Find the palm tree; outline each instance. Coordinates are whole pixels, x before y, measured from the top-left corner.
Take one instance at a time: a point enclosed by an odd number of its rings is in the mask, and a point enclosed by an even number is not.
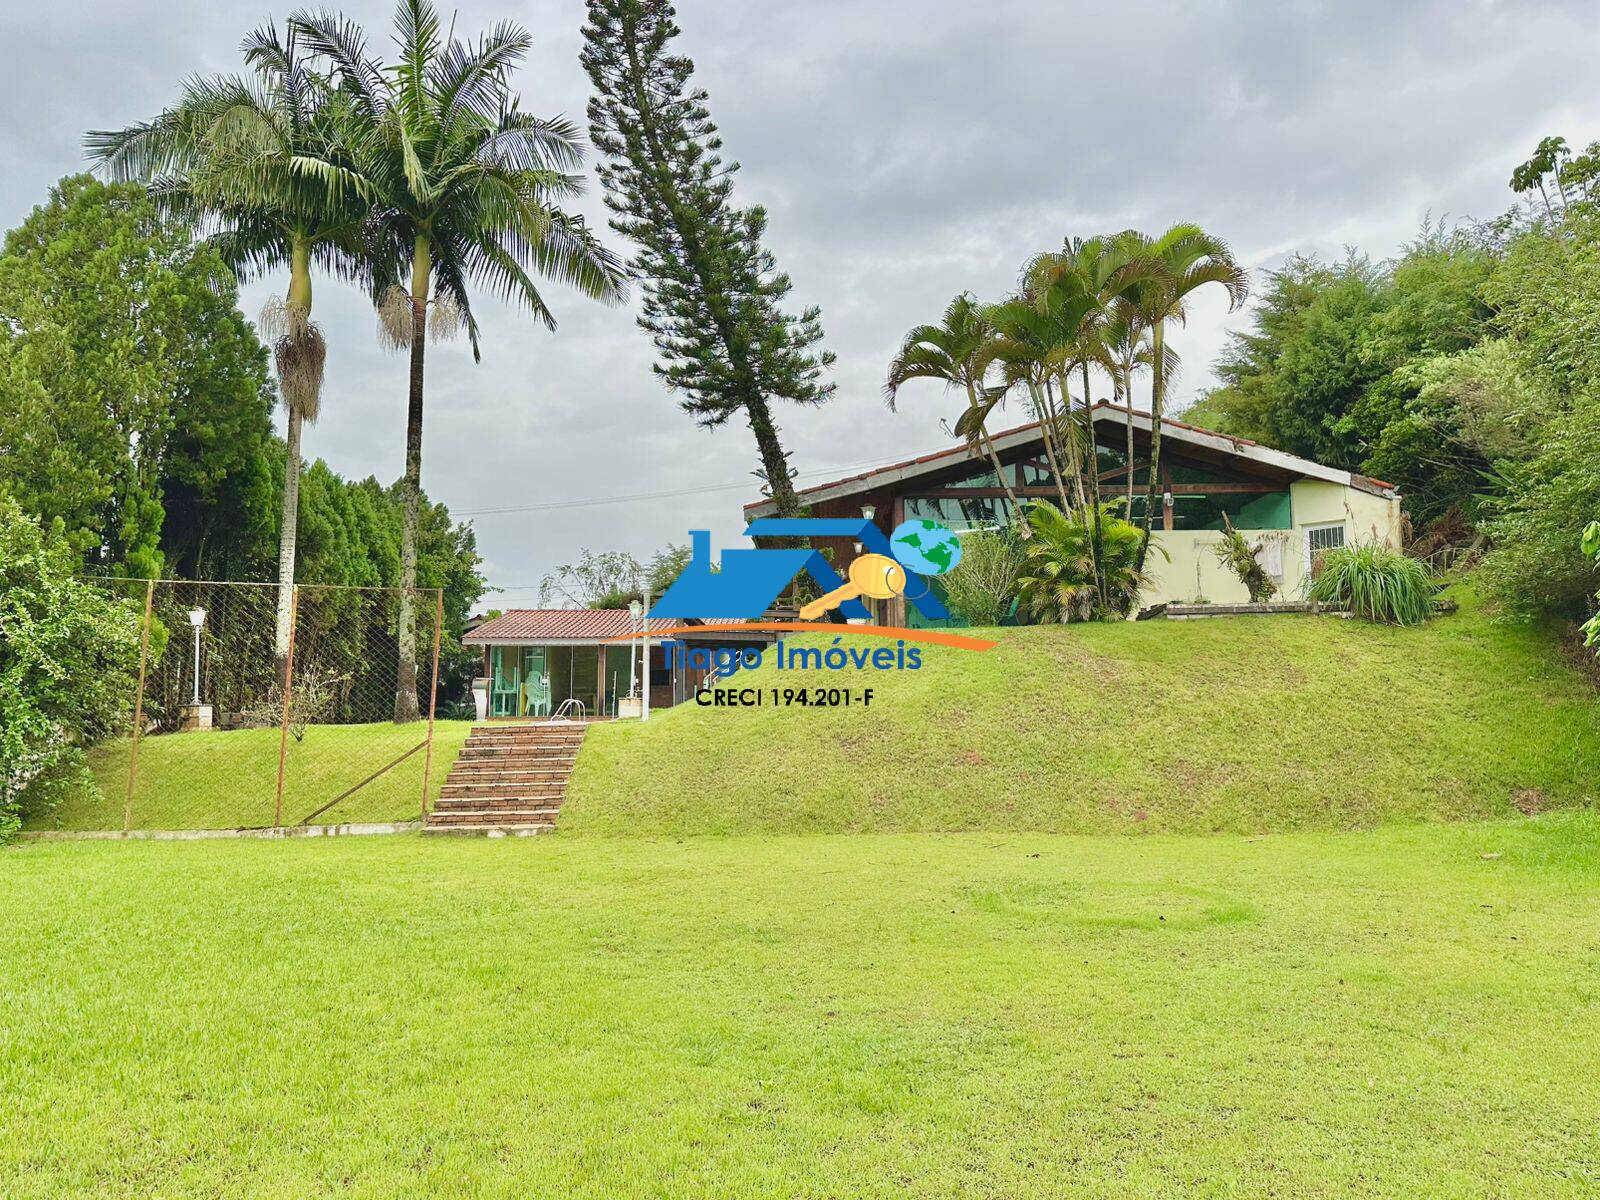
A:
[[[1045,500],[1031,506],[1027,518],[1035,536],[1024,552],[1023,566],[1018,576],[1019,596],[1036,622],[1059,623],[1128,615],[1144,583],[1139,560],[1141,535],[1137,527],[1106,511],[1097,525],[1086,513],[1066,514]]]
[[[345,173],[374,206],[374,235],[401,267],[378,301],[383,331],[392,346],[409,350],[409,368],[399,640],[395,721],[417,718],[415,602],[426,342],[465,329],[478,358],[479,330],[471,305],[471,288],[478,285],[523,308],[553,330],[556,321],[532,277],[537,274],[568,284],[589,297],[615,303],[623,296],[623,268],[582,223],[557,205],[581,193],[583,180],[571,172],[583,160],[578,128],[564,119],[543,120],[519,110],[508,79],[531,47],[530,35],[514,23],[504,21],[472,46],[442,32],[438,15],[429,0],[401,0],[396,15],[397,60],[387,67],[369,57],[360,27],[335,15],[298,13],[291,20],[301,39],[329,60],[347,104],[346,132],[340,153],[316,169]]]
[[[1107,369],[1112,381],[1114,402],[1126,408],[1126,470],[1125,516],[1131,521],[1135,481],[1135,425],[1133,405],[1133,386],[1135,375],[1152,369],[1154,361],[1150,333],[1141,326],[1126,297],[1120,297],[1116,305],[1106,335],[1110,361]],[[1169,388],[1181,368],[1181,358],[1171,345],[1164,346],[1163,360],[1166,373],[1165,386]]]
[[[1230,313],[1240,307],[1248,296],[1248,275],[1234,260],[1226,244],[1192,224],[1178,224],[1154,239],[1135,231],[1127,231],[1116,238],[1127,254],[1148,260],[1154,268],[1126,292],[1129,304],[1140,325],[1150,331],[1152,363],[1151,446],[1147,495],[1138,565],[1142,573],[1150,539],[1154,507],[1160,486],[1160,457],[1167,376],[1165,338],[1167,322],[1186,323],[1189,298],[1206,284],[1221,284],[1228,295]]]
[[[1109,342],[1117,300],[1154,274],[1155,267],[1123,241],[1097,237],[1088,239],[1068,238],[1061,251],[1040,255],[1030,263],[1024,274],[1024,293],[1057,322],[1059,338],[1056,359],[1057,382],[1071,416],[1070,374],[1081,372],[1082,401],[1081,418],[1072,428],[1071,451],[1095,530],[1090,550],[1098,554],[1102,515],[1098,443],[1094,427],[1091,367],[1097,365],[1109,372],[1114,366]],[[1105,579],[1096,559],[1095,574],[1102,609],[1106,604]]]
[[[919,325],[908,332],[889,368],[885,391],[886,404],[893,412],[901,386],[913,379],[935,379],[965,390],[969,404],[955,428],[968,440],[969,447],[980,449],[987,455],[1010,506],[1011,520],[1024,538],[1031,536],[1020,504],[1007,478],[991,436],[986,429],[986,418],[1003,393],[986,387],[987,364],[981,362],[982,352],[992,333],[972,295],[963,292],[951,301],[938,324]]]
[[[283,38],[271,23],[249,34],[241,46],[253,76],[204,78],[188,82],[179,101],[153,120],[120,130],[90,132],[85,147],[113,179],[143,181],[164,210],[203,229],[241,279],[287,268],[289,277],[285,299],[267,304],[260,326],[273,345],[280,390],[287,412],[287,452],[280,535],[275,646],[278,676],[283,679],[289,648],[292,589],[295,575],[302,426],[318,417],[327,345],[311,318],[313,263],[346,279],[368,273],[361,232],[366,210],[359,197],[330,175],[304,167],[325,157],[334,137],[336,100],[309,67],[292,27]]]

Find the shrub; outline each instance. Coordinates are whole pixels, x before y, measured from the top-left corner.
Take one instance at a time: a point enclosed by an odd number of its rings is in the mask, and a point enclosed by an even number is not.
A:
[[[947,602],[954,612],[973,626],[998,626],[1010,614],[1018,593],[1018,578],[1024,559],[1022,545],[1010,530],[973,532],[962,538],[961,563],[942,580]]]
[[[1214,549],[1217,558],[1226,567],[1233,571],[1246,587],[1252,603],[1263,603],[1270,600],[1278,589],[1257,558],[1262,546],[1251,547],[1245,537],[1231,525],[1230,521],[1224,513],[1224,536]]]
[[[1106,582],[1107,600],[1101,605],[1094,573],[1095,550],[1093,521],[1076,514],[1068,516],[1046,501],[1031,504],[1026,518],[1034,535],[1026,545],[1022,569],[1018,579],[1018,593],[1032,619],[1043,624],[1126,617],[1136,603],[1145,578],[1136,568],[1143,534],[1139,527],[1114,515],[1112,504],[1103,506],[1101,514],[1099,556]]]
[[[1379,543],[1373,542],[1329,551],[1321,561],[1320,569],[1310,588],[1310,599],[1323,603],[1347,605],[1356,615],[1375,622],[1403,625],[1420,624],[1431,614],[1435,587],[1426,570],[1420,562]]]
[[[0,494],[0,841],[16,829],[25,792],[31,806],[74,786],[94,787],[83,761],[83,748],[124,726],[132,704],[140,638],[140,614],[133,604],[116,598],[108,590],[72,577],[73,560],[64,543],[44,535],[38,523],[22,512],[14,500]]]

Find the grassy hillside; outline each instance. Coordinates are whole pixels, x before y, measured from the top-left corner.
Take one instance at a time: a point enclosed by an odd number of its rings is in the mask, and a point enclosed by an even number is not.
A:
[[[826,1197],[1593,1197],[1600,1164],[1593,1032],[1600,1024],[1600,821],[1585,813],[1536,819],[1274,837],[853,836],[816,838],[439,840],[405,837],[286,843],[71,843],[0,849],[0,1182],[0,1195],[35,1198],[632,1197],[821,1200]]]
[[[1540,631],[1492,624],[1467,596],[1461,612],[1413,629],[1389,629],[1334,618],[1276,617],[1002,630],[999,647],[986,653],[930,648],[920,672],[777,672],[768,665],[741,678],[749,687],[822,683],[876,690],[869,709],[718,709],[687,706],[654,715],[649,723],[597,727],[586,741],[561,822],[562,831],[670,835],[751,832],[927,831],[993,829],[1065,832],[1267,830],[1364,827],[1383,821],[1508,815],[1523,807],[1573,806],[1600,793],[1600,737],[1594,688]]]
[[[275,728],[150,736],[140,741],[138,781],[133,800],[134,827],[141,829],[193,829],[267,826],[273,823],[280,734]],[[386,724],[308,727],[302,740],[290,740],[285,766],[284,824],[294,824],[423,740],[424,725],[396,726]],[[130,741],[124,739],[95,748],[89,761],[101,791],[72,797],[49,812],[27,814],[25,829],[105,830],[122,828],[129,772]],[[317,823],[414,820],[419,814],[424,761],[419,751],[317,819]],[[437,721],[430,793],[435,796],[472,723],[463,721]]]

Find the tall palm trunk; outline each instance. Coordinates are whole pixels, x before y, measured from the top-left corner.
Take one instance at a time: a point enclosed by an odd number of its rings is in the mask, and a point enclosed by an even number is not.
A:
[[[1070,513],[1073,507],[1068,496],[1056,446],[1056,416],[1053,401],[1050,396],[1048,382],[1041,387],[1030,379],[1028,385],[1034,401],[1034,407],[1040,418],[1039,422],[1047,459],[1051,468],[1052,477],[1057,489],[1063,512]]]
[[[1118,402],[1126,407],[1126,420],[1125,424],[1126,440],[1126,503],[1125,516],[1128,520],[1132,520],[1132,504],[1134,496],[1134,477],[1135,435],[1132,390],[1132,368],[1130,364],[1123,372],[1120,379],[1116,382]]]
[[[292,616],[292,599],[296,568],[298,507],[301,466],[302,425],[308,408],[315,412],[315,399],[309,406],[298,388],[287,383],[291,368],[286,361],[286,351],[292,355],[295,339],[309,336],[312,295],[309,242],[298,237],[291,246],[289,287],[285,303],[286,327],[279,345],[278,363],[280,383],[287,409],[287,452],[281,517],[274,647],[276,677],[281,688],[286,687]],[[311,386],[320,391],[320,378]]]
[[[1136,562],[1136,572],[1142,574],[1150,542],[1154,509],[1160,486],[1160,456],[1162,444],[1162,418],[1164,410],[1165,373],[1164,368],[1164,320],[1158,320],[1152,326],[1152,414],[1151,447],[1146,508],[1143,523],[1143,532]]]
[[[1089,362],[1086,357],[1081,365],[1084,394],[1084,420],[1087,440],[1086,449],[1091,494],[1090,499],[1093,516],[1093,539],[1092,552],[1098,597],[1102,612],[1108,605],[1108,592],[1102,554],[1103,547],[1098,445],[1095,434]]]
[[[415,243],[410,293],[411,323],[409,342],[409,380],[405,472],[402,485],[403,509],[401,581],[398,627],[398,666],[393,721],[398,724],[416,721],[420,715],[417,688],[417,648],[415,632],[415,600],[412,589],[416,586],[424,396],[424,370],[431,269],[431,244],[426,234],[419,234]]]
[[[977,431],[980,444],[989,459],[1001,487],[1010,506],[1011,519],[1010,524],[1019,531],[1024,541],[1031,537],[1031,531],[1023,517],[1023,511],[1018,497],[1008,480],[992,438],[981,423]],[[974,409],[980,408],[976,385],[969,379],[966,383],[970,406]]]

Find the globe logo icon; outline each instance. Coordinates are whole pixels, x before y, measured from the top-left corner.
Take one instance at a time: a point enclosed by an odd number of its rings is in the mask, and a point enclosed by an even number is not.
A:
[[[892,551],[896,559],[905,567],[923,576],[938,576],[949,572],[961,561],[962,549],[959,539],[953,531],[938,522],[925,519],[912,519],[905,521],[895,528],[890,538]]]

